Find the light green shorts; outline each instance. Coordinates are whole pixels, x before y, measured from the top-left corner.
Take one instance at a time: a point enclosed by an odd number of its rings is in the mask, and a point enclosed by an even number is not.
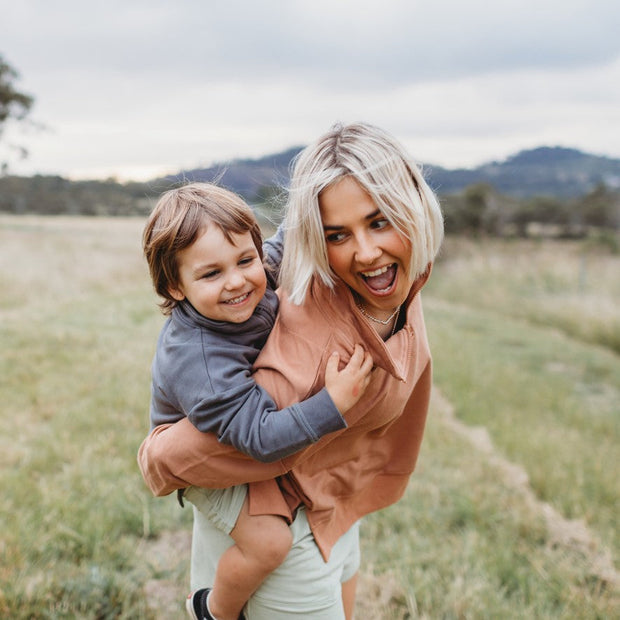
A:
[[[293,538],[293,546],[283,564],[270,574],[247,604],[245,613],[248,620],[284,620],[294,618],[320,620],[344,620],[341,592],[341,585],[353,577],[358,570],[360,562],[359,541],[359,525],[355,525],[339,539],[332,551],[328,562],[324,561],[316,545],[307,520],[305,509],[301,508],[291,527]],[[191,589],[212,586],[216,567],[220,556],[234,541],[220,530],[194,506],[194,521],[191,566]]]
[[[217,528],[227,535],[231,532],[236,523],[247,494],[247,485],[240,485],[222,489],[207,489],[192,486],[184,490],[183,498],[187,500]]]

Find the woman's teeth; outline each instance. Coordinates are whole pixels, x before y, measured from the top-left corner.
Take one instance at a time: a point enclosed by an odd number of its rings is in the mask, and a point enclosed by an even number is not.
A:
[[[364,280],[366,286],[378,293],[384,293],[388,291],[393,284],[396,276],[397,269],[396,264],[393,263],[376,269],[360,273]]]
[[[377,269],[372,271],[364,272],[362,272],[362,276],[366,278],[375,277],[387,272],[387,271],[391,266],[392,265],[388,265]]]

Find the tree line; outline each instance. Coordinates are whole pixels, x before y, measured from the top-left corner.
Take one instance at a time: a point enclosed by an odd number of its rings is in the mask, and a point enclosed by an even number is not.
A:
[[[620,191],[601,184],[582,197],[567,199],[550,196],[539,196],[521,199],[501,194],[487,183],[469,185],[462,192],[440,195],[447,234],[462,234],[472,236],[582,238],[597,231],[615,234],[620,233]],[[6,175],[0,178],[0,212],[16,214],[112,216],[144,216],[149,213],[160,194],[178,184],[163,180],[159,181],[120,183],[113,179],[101,181],[73,181],[57,176],[43,176],[23,177]],[[277,221],[281,215],[282,192],[279,188],[263,186],[254,195],[243,197],[272,221]]]
[[[594,232],[605,232],[615,234],[620,233],[620,191],[600,184],[583,196],[574,198],[562,198],[546,195],[519,199],[501,194],[488,184],[475,184],[467,187],[461,192],[441,197],[447,233],[464,234],[476,236],[517,237],[531,237],[536,236],[562,238],[582,238]]]

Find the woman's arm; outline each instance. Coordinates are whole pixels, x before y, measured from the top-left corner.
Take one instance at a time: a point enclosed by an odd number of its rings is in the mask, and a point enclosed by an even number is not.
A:
[[[193,485],[209,488],[224,488],[239,484],[272,479],[286,473],[281,462],[267,463],[257,462],[228,446],[221,444],[213,434],[199,432],[186,418],[176,423],[157,426],[141,444],[138,454],[138,463],[146,484],[156,496],[167,495],[178,489]]]

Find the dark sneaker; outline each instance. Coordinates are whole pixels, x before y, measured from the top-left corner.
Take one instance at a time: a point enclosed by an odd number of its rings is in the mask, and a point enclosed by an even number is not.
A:
[[[190,617],[196,620],[213,620],[213,618],[210,614],[207,607],[207,597],[211,589],[209,588],[203,588],[194,591],[187,596],[186,601],[186,608]]]
[[[203,588],[190,593],[186,599],[186,608],[191,618],[195,620],[215,620],[209,612],[207,605],[207,597],[212,588]],[[242,612],[239,617],[239,620],[245,620],[245,616]]]

